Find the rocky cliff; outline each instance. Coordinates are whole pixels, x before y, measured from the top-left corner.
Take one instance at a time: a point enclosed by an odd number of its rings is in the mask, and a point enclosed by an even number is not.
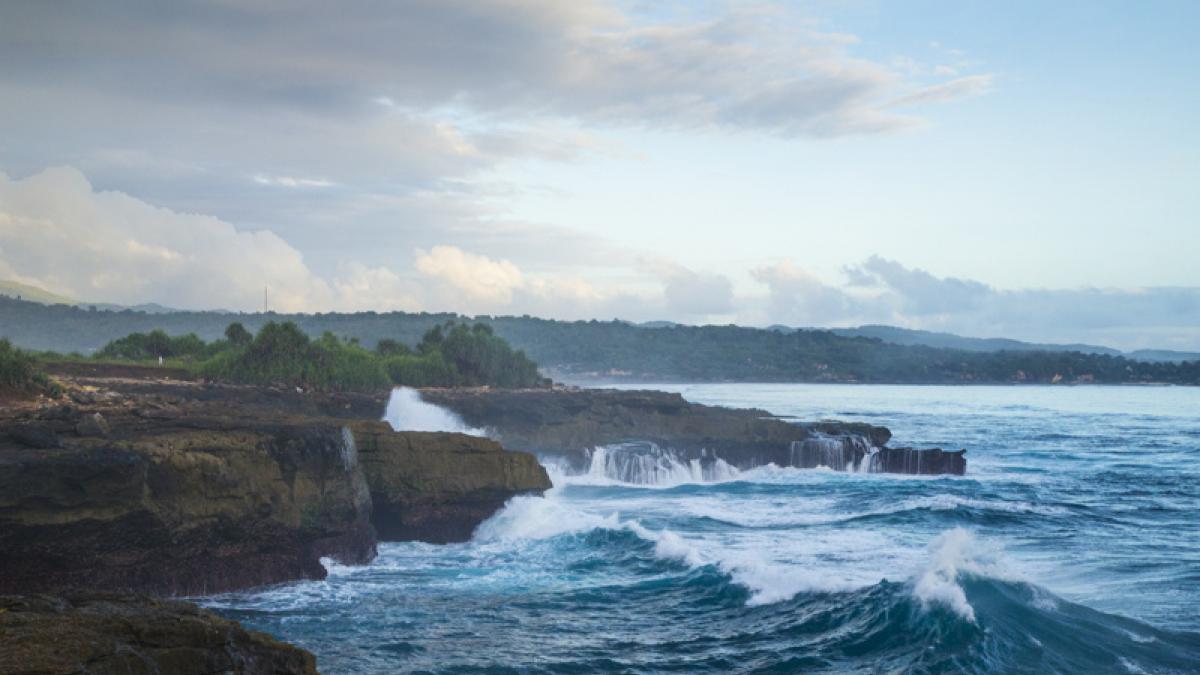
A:
[[[66,400],[0,409],[0,592],[38,592],[74,588],[139,591],[167,595],[206,594],[296,579],[323,579],[322,556],[350,564],[367,562],[375,555],[375,518],[387,539],[462,540],[513,495],[549,488],[548,477],[530,454],[508,452],[491,440],[451,434],[397,434],[378,419],[385,405],[383,396],[321,394],[283,389],[219,386],[141,378],[78,378],[68,379]]]
[[[372,520],[383,540],[418,540],[439,543],[467,541],[476,526],[498,510],[512,495],[541,492],[552,487],[546,471],[530,453],[507,451],[493,440],[457,433],[433,432],[395,432],[385,422],[359,422],[352,426],[360,458],[370,486],[374,507]]]
[[[380,418],[387,395],[325,394],[286,388],[224,386],[165,378],[152,369],[110,369],[58,374],[66,392],[60,399],[9,401],[0,406],[0,593],[35,594],[0,598],[0,673],[315,673],[313,656],[181,602],[155,601],[129,592],[169,595],[207,594],[292,580],[324,578],[323,556],[349,564],[367,563],[375,556],[377,522],[384,539],[417,539],[434,542],[461,541],[513,495],[550,488],[549,477],[531,454],[508,452],[494,441],[458,434],[396,433]]]
[[[770,464],[808,468],[824,465],[839,469],[915,473],[918,462],[922,473],[965,473],[965,453],[907,449],[903,455],[885,446],[892,436],[887,428],[865,424],[828,421],[805,423],[782,419],[762,410],[728,408],[690,403],[677,393],[567,388],[550,390],[424,389],[422,399],[454,411],[470,426],[484,428],[506,447],[560,458],[575,470],[584,470],[593,459],[592,448],[624,444],[622,451],[649,443],[659,457],[668,452],[672,461],[699,462],[706,467],[718,459],[740,469]]]
[[[318,559],[326,555],[347,563],[367,563],[375,554],[375,536],[370,524],[371,498],[346,428],[335,424],[295,420],[254,421],[246,418],[174,413],[165,419],[108,406],[103,413],[59,407],[10,423],[0,445],[0,592],[27,592],[81,587],[149,592],[168,595],[204,594],[301,578],[320,579],[326,574]]]
[[[189,603],[91,592],[62,596],[0,596],[0,673],[36,675],[162,673],[176,675],[208,675],[216,673],[316,675],[314,655],[261,634],[245,630],[236,622],[224,620]]]

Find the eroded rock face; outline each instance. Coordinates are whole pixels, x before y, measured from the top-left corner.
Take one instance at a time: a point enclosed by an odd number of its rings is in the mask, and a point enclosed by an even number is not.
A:
[[[463,541],[512,496],[550,488],[549,477],[531,454],[508,452],[494,441],[457,434],[395,432],[380,420],[384,396],[324,394],[274,388],[213,386],[190,382],[87,379],[70,381],[68,401],[0,411],[0,592],[48,592],[76,588],[136,591],[167,595],[207,594],[297,579],[321,579],[326,574],[319,558],[327,556],[347,564],[365,563],[375,556],[375,522],[388,540]],[[106,423],[102,436],[90,425],[98,417]]]
[[[947,451],[940,449],[882,448],[873,460],[877,463],[878,471],[882,472],[927,475],[938,475],[942,474],[963,475],[966,470],[965,450]]]
[[[358,453],[372,493],[374,524],[382,540],[416,540],[441,543],[467,541],[477,525],[501,508],[506,501],[515,495],[541,492],[552,487],[546,471],[530,453],[507,451],[493,440],[458,433],[438,432],[394,432],[386,422],[363,422],[351,425]]]
[[[421,392],[425,401],[453,410],[470,426],[484,428],[508,448],[561,457],[576,471],[584,470],[593,457],[593,447],[645,442],[670,452],[673,460],[683,462],[698,461],[703,465],[713,462],[714,456],[741,470],[768,464],[806,468],[826,466],[843,470],[870,470],[905,473],[916,472],[911,453],[921,453],[920,472],[963,474],[965,467],[964,453],[944,453],[939,450],[906,450],[908,461],[895,452],[874,457],[875,450],[884,451],[892,433],[886,428],[867,424],[835,421],[795,423],[756,409],[734,409],[689,403],[681,395],[663,392],[584,389],[528,390],[454,390],[432,389]]]
[[[125,675],[133,673],[169,673],[173,675],[209,675],[214,673],[315,675],[317,671],[313,654],[277,641],[264,634],[245,630],[236,622],[225,620],[186,602],[90,592],[58,596],[0,596],[0,673]]]
[[[711,450],[733,464],[785,463],[790,442],[808,437],[806,429],[782,421],[761,410],[722,408],[689,403],[678,394],[648,391],[577,390],[428,390],[421,392],[424,400],[453,410],[470,426],[488,429],[506,447],[542,454],[563,455],[581,467],[586,450],[597,446],[644,440],[679,452]]]
[[[109,439],[79,435],[72,420],[57,413],[11,426],[19,431],[6,436],[0,424],[0,592],[36,592],[75,588],[140,591],[168,595],[204,594],[304,578],[319,579],[326,574],[318,559],[326,555],[347,563],[363,563],[375,556],[375,537],[369,522],[371,506],[368,487],[340,425],[306,419],[267,421],[198,413],[167,421],[147,419],[110,408],[105,416],[112,428]]]

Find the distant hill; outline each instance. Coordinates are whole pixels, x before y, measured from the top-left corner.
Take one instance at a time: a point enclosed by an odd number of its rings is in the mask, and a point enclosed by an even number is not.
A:
[[[0,280],[0,295],[45,304],[63,304],[73,305],[77,302],[70,298],[53,293],[39,287],[9,280]]]
[[[53,293],[37,286],[9,280],[0,280],[0,295],[16,299],[48,305],[68,305],[91,309],[114,311],[130,310],[152,314],[171,313],[179,310],[154,303],[149,303],[130,306],[126,306],[110,303],[89,303]]]
[[[1143,349],[1126,353],[1125,356],[1132,359],[1149,362],[1162,362],[1179,363],[1193,361],[1200,361],[1200,353],[1196,352],[1185,352],[1170,350]]]
[[[977,352],[1016,351],[1081,352],[1079,353],[1119,356],[1146,362],[1178,362],[1200,360],[1200,353],[1146,349],[1126,353],[1109,347],[1077,343],[1068,344],[1034,343],[1005,338],[981,338],[965,337],[947,333],[911,329],[882,325],[866,325],[856,328],[830,329],[833,333],[848,337],[867,337],[898,345],[917,345]],[[786,327],[771,327],[778,330]]]
[[[795,329],[788,332],[735,326],[685,326],[643,327],[620,321],[560,321],[523,317],[476,317],[516,348],[523,350],[548,373],[565,380],[585,381],[612,380],[651,382],[842,382],[942,384],[983,383],[1149,383],[1200,384],[1200,361],[1179,364],[1140,362],[1108,354],[1036,350],[974,351],[922,345],[898,345],[875,338],[839,335],[827,330]],[[0,333],[24,348],[92,353],[112,339],[160,328],[173,336],[194,333],[206,340],[220,339],[227,324],[236,320],[254,332],[270,321],[292,321],[311,336],[328,331],[342,338],[356,338],[369,349],[384,337],[415,345],[429,328],[449,320],[475,320],[453,314],[387,312],[303,314],[196,312],[149,313],[127,310],[115,311],[35,303],[0,297]]]

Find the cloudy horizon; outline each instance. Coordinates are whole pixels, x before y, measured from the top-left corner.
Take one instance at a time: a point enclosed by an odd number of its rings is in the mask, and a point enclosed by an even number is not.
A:
[[[1115,2],[1090,4],[1085,26],[1068,7],[976,8],[932,15],[872,2],[659,5],[595,0],[568,4],[532,1],[285,4],[258,2],[5,3],[0,12],[0,243],[0,276],[86,301],[255,311],[267,286],[278,311],[391,310],[824,327],[879,323],[975,336],[1200,351],[1200,243],[1196,88],[1181,87],[1197,64],[1183,30],[1200,10],[1169,3],[1141,16]],[[1135,54],[1110,52],[1115,34],[1154,45]]]

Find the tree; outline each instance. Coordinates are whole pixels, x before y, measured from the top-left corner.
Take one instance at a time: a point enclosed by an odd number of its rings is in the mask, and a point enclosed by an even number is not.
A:
[[[253,335],[239,322],[233,322],[225,329],[224,334],[227,340],[233,345],[239,347],[244,347],[250,344],[253,339]]]
[[[397,340],[389,338],[382,338],[377,343],[375,351],[382,356],[388,356],[407,355],[412,353],[412,350],[405,344]]]

